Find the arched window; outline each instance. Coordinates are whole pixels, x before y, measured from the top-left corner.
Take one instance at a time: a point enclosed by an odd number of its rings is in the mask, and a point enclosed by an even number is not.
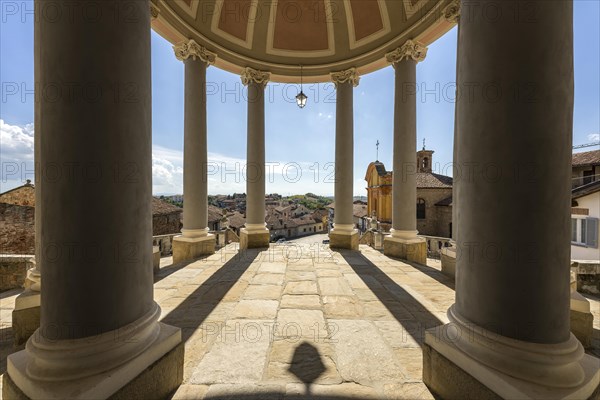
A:
[[[426,157],[424,157],[422,161],[422,168],[424,169],[428,169],[428,158]]]
[[[417,219],[425,219],[426,217],[426,203],[424,199],[420,198],[417,201]]]

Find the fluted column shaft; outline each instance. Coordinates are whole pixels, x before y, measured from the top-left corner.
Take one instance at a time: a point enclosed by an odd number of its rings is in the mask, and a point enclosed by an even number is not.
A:
[[[394,132],[393,145],[392,225],[395,231],[404,231],[413,232],[416,236],[416,178],[417,166],[415,154],[416,144],[416,89],[416,61],[408,58],[394,64],[395,70]]]
[[[208,205],[207,162],[207,123],[206,100],[206,74],[207,64],[199,58],[189,58],[184,61],[185,65],[184,149],[183,192],[184,199],[183,222],[183,235],[192,237],[206,234],[208,221],[207,214]]]
[[[570,194],[573,98],[573,25],[572,3],[568,1],[544,2],[533,2],[536,11],[534,23],[513,20],[511,3],[493,3],[502,17],[492,21],[481,13],[461,14],[459,44],[461,61],[458,65],[459,87],[467,91],[467,84],[476,83],[475,89],[460,96],[458,103],[458,162],[460,173],[456,183],[460,228],[457,233],[456,311],[469,321],[503,336],[536,343],[560,343],[569,340]]]
[[[203,255],[215,253],[215,237],[208,233],[208,200],[207,153],[207,118],[206,75],[207,67],[215,61],[216,55],[191,39],[177,44],[173,47],[177,59],[185,63],[184,148],[184,203],[182,236],[176,236],[173,241],[173,262],[176,263],[196,259]]]
[[[44,135],[39,148],[42,185],[40,208],[41,218],[41,263],[44,267],[44,289],[41,295],[41,326],[39,333],[48,340],[75,339],[117,329],[135,321],[157,306],[153,301],[152,245],[151,90],[150,27],[149,7],[146,2],[131,2],[129,21],[113,17],[120,10],[115,2],[95,3],[103,18],[92,24],[79,14],[67,23],[57,23],[41,17],[39,36],[44,39],[41,47],[40,74],[41,87],[76,88],[57,97],[41,96],[39,131]],[[68,1],[59,1],[54,4],[64,11],[70,9]],[[77,87],[90,88],[90,92],[78,91]]]
[[[247,196],[246,203],[246,215],[247,227],[251,229],[259,226],[265,228],[265,140],[264,91],[265,85],[252,80],[248,84],[248,102],[247,125],[247,154],[246,177]]]
[[[401,47],[390,53],[386,56],[395,68],[394,128],[393,160],[392,211],[392,236],[407,239],[415,238],[417,233],[416,210],[416,203],[417,199],[416,188],[417,161],[415,156],[416,146],[416,92],[416,64],[425,59],[427,48],[416,42],[409,40]]]
[[[341,225],[353,225],[353,161],[354,157],[353,124],[353,86],[351,82],[337,83],[336,114],[335,153],[335,181],[334,192],[335,200],[334,227]]]

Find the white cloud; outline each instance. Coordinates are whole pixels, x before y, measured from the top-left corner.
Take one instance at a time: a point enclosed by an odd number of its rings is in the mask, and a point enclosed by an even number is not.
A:
[[[305,161],[292,162],[267,160],[266,192],[276,192],[282,194],[300,194],[308,192],[332,194],[333,190],[333,165],[329,163],[322,164]],[[7,124],[0,119],[0,155],[2,162],[2,179],[0,191],[5,191],[23,184],[26,179],[33,179],[33,124],[22,126]],[[208,187],[211,194],[226,194],[246,191],[246,160],[217,153],[208,152]],[[152,151],[152,164],[153,194],[181,194],[183,190],[183,151],[168,148],[153,144]],[[356,181],[354,186],[360,192],[365,183]],[[320,113],[321,118],[330,119],[332,115]]]
[[[157,194],[164,193],[181,193],[183,181],[183,161],[182,152],[154,145],[152,149],[152,171],[153,193]]]
[[[16,161],[20,162],[33,160],[34,142],[34,137],[33,124],[28,124],[24,126],[12,125],[5,123],[4,120],[0,119],[0,152],[3,161]]]
[[[33,172],[34,168],[33,160],[34,150],[34,139],[33,124],[28,124],[24,126],[12,125],[6,123],[0,118],[0,158],[1,162],[0,183],[0,193],[23,184],[28,179],[34,180]]]
[[[593,133],[588,135],[588,140],[591,142],[599,142],[600,140],[600,133]]]

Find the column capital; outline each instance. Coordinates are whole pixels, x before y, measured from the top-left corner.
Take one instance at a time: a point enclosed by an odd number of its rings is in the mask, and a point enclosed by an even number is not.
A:
[[[200,45],[191,38],[188,42],[181,42],[173,46],[176,58],[181,61],[186,60],[191,57],[195,60],[198,58],[202,61],[210,65],[214,63],[216,59],[216,54],[208,50],[204,47]]]
[[[257,70],[250,67],[246,67],[241,74],[241,79],[242,83],[246,86],[253,82],[262,85],[263,87],[266,86],[270,79],[271,74],[268,72]]]
[[[386,54],[386,60],[392,64],[396,64],[405,59],[411,59],[417,62],[420,62],[424,60],[426,56],[428,48],[420,43],[412,40],[407,40],[401,47],[397,48],[391,52]]]
[[[150,2],[149,8],[150,6],[150,11],[151,19],[154,20],[159,17],[160,10],[154,3]]]
[[[458,23],[460,16],[460,12],[461,10],[460,5],[460,1],[458,0],[454,0],[446,6],[443,10],[442,12],[444,17],[447,22],[454,23]]]
[[[335,85],[350,82],[355,87],[359,85],[360,77],[355,67],[346,70],[335,72],[330,73],[331,78]]]

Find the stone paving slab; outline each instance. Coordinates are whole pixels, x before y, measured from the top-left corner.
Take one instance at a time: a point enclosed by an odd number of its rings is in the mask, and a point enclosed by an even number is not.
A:
[[[454,301],[454,282],[441,273],[439,263],[429,262],[427,266],[412,265],[390,258],[367,246],[361,245],[360,252],[344,251],[331,252],[326,246],[316,248],[300,244],[293,247],[278,244],[268,249],[239,252],[233,243],[212,255],[188,264],[172,265],[161,261],[161,270],[155,277],[155,299],[162,308],[161,321],[181,327],[185,345],[184,382],[172,399],[219,399],[243,395],[245,399],[269,399],[302,398],[309,393],[321,399],[335,397],[363,399],[433,399],[422,380],[422,344],[425,329],[447,322],[446,310]],[[0,344],[0,373],[5,372],[7,355],[14,351],[10,331],[15,298],[21,290],[0,293],[0,319],[3,335]],[[600,354],[600,300],[588,295],[594,317],[594,348],[590,351]]]
[[[294,295],[284,294],[281,299],[280,306],[282,308],[287,308],[310,309],[318,309],[322,308],[319,295]]]

